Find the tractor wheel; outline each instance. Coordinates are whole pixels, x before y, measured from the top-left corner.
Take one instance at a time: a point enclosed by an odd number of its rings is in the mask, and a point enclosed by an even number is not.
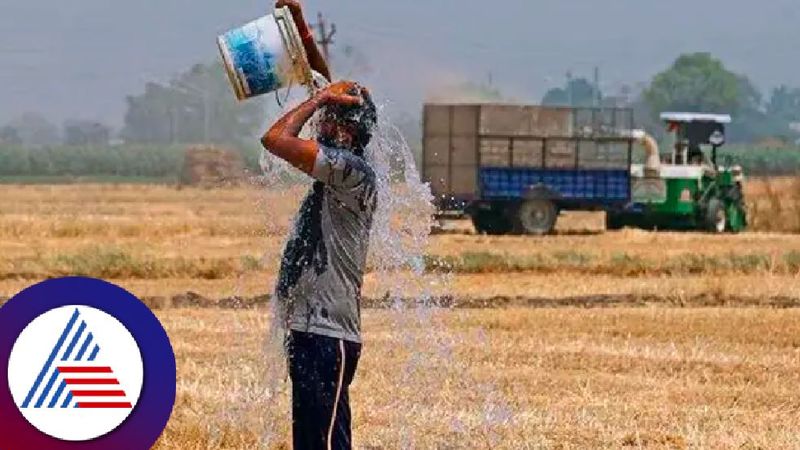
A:
[[[727,215],[723,204],[718,198],[714,198],[709,201],[706,212],[705,225],[706,230],[713,233],[723,233],[728,229],[727,220]]]
[[[509,234],[512,230],[512,225],[507,217],[502,211],[492,210],[480,210],[474,212],[471,216],[472,221],[477,234],[499,235]]]
[[[527,200],[520,205],[516,212],[516,221],[515,225],[518,232],[533,235],[544,235],[552,232],[555,226],[557,220],[558,212],[556,207],[551,201],[544,199]]]
[[[745,211],[739,208],[739,205],[732,204],[728,206],[726,213],[728,225],[727,231],[731,233],[737,234],[745,229],[746,215]]]

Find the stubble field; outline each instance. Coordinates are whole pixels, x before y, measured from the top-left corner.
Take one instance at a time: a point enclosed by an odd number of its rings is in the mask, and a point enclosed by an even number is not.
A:
[[[576,214],[566,217],[558,235],[542,238],[473,236],[465,223],[449,224],[445,232],[432,236],[425,261],[430,273],[424,292],[433,296],[434,307],[418,307],[411,302],[419,293],[409,288],[406,307],[384,308],[382,280],[373,272],[366,277],[364,323],[365,348],[352,393],[357,445],[362,448],[800,448],[800,309],[800,236],[776,233],[749,233],[733,236],[625,231],[600,234],[601,216]],[[265,362],[264,342],[269,319],[264,296],[272,285],[284,236],[301,194],[299,190],[271,194],[255,188],[200,189],[147,186],[73,185],[65,186],[3,186],[0,201],[0,298],[46,277],[79,274],[108,278],[146,299],[164,323],[175,346],[179,373],[178,399],[172,421],[156,449],[200,449],[289,448],[288,404],[280,374]],[[790,203],[779,212],[791,221],[797,211]],[[750,187],[756,199],[763,186]]]

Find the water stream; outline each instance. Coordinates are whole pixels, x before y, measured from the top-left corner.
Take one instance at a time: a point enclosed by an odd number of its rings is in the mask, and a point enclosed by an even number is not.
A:
[[[448,274],[426,272],[425,260],[433,218],[432,196],[428,185],[422,182],[412,152],[399,131],[391,122],[386,106],[379,108],[379,126],[365,156],[377,174],[378,202],[371,233],[368,270],[380,298],[392,306],[387,310],[392,345],[405,357],[400,367],[389,369],[400,375],[394,379],[398,386],[383,386],[387,392],[397,391],[397,395],[373,396],[387,399],[384,404],[371,406],[374,410],[390,413],[397,421],[393,424],[402,435],[401,448],[420,448],[416,430],[425,419],[428,400],[440,397],[455,386],[462,391],[470,391],[483,398],[484,410],[476,412],[478,420],[466,420],[457,405],[447,405],[449,434],[455,436],[481,436],[491,445],[492,427],[509,425],[513,420],[513,414],[499,390],[489,383],[479,383],[466,375],[469,368],[467,362],[459,359],[457,347],[467,345],[479,345],[485,335],[474,337],[469,342],[449,331],[437,313],[441,312],[435,293],[444,291],[451,280]],[[216,420],[250,423],[259,414],[257,422],[262,431],[259,449],[281,448],[290,434],[290,383],[287,376],[283,343],[285,331],[273,303],[263,351],[263,364],[258,371],[262,384],[237,388],[227,401],[232,407]],[[296,196],[298,191],[307,189],[312,181],[272,154],[262,157],[263,176],[259,177],[259,189],[273,196],[276,191]],[[267,212],[265,226],[268,230],[291,229],[290,223],[275,223],[287,218],[269,214],[270,206],[261,204],[258,209]],[[266,326],[266,320],[247,324],[236,318],[234,334],[255,326]],[[281,255],[271,251],[264,254],[261,263],[275,267]],[[369,353],[369,324],[365,324],[365,358],[381,358]],[[314,127],[313,119],[303,134],[310,137]],[[354,410],[360,408],[357,399],[353,405]],[[359,384],[357,373],[354,388]]]

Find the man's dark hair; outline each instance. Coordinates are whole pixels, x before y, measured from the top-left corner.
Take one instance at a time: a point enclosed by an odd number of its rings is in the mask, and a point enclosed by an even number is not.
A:
[[[362,103],[359,105],[331,105],[326,107],[324,116],[324,120],[333,122],[351,129],[352,141],[352,146],[351,151],[358,156],[363,156],[364,150],[372,138],[374,129],[377,123],[377,108],[369,93],[366,89],[354,87],[347,94],[362,98]]]

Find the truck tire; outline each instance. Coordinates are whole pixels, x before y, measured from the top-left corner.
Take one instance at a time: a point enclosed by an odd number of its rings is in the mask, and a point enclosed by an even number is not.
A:
[[[479,210],[472,213],[471,216],[472,222],[477,234],[499,235],[509,234],[512,230],[512,224],[502,212],[494,210]]]
[[[516,219],[515,226],[518,232],[533,235],[543,235],[551,233],[554,229],[558,214],[558,210],[552,201],[544,199],[535,199],[526,201],[519,206],[515,215]]]
[[[610,212],[606,212],[606,216],[605,221],[606,230],[619,230],[624,228],[625,224],[622,218],[621,214],[614,213]]]
[[[712,198],[708,203],[707,210],[706,208],[705,225],[706,231],[719,234],[725,232],[728,228],[726,211],[722,201],[716,198]]]

